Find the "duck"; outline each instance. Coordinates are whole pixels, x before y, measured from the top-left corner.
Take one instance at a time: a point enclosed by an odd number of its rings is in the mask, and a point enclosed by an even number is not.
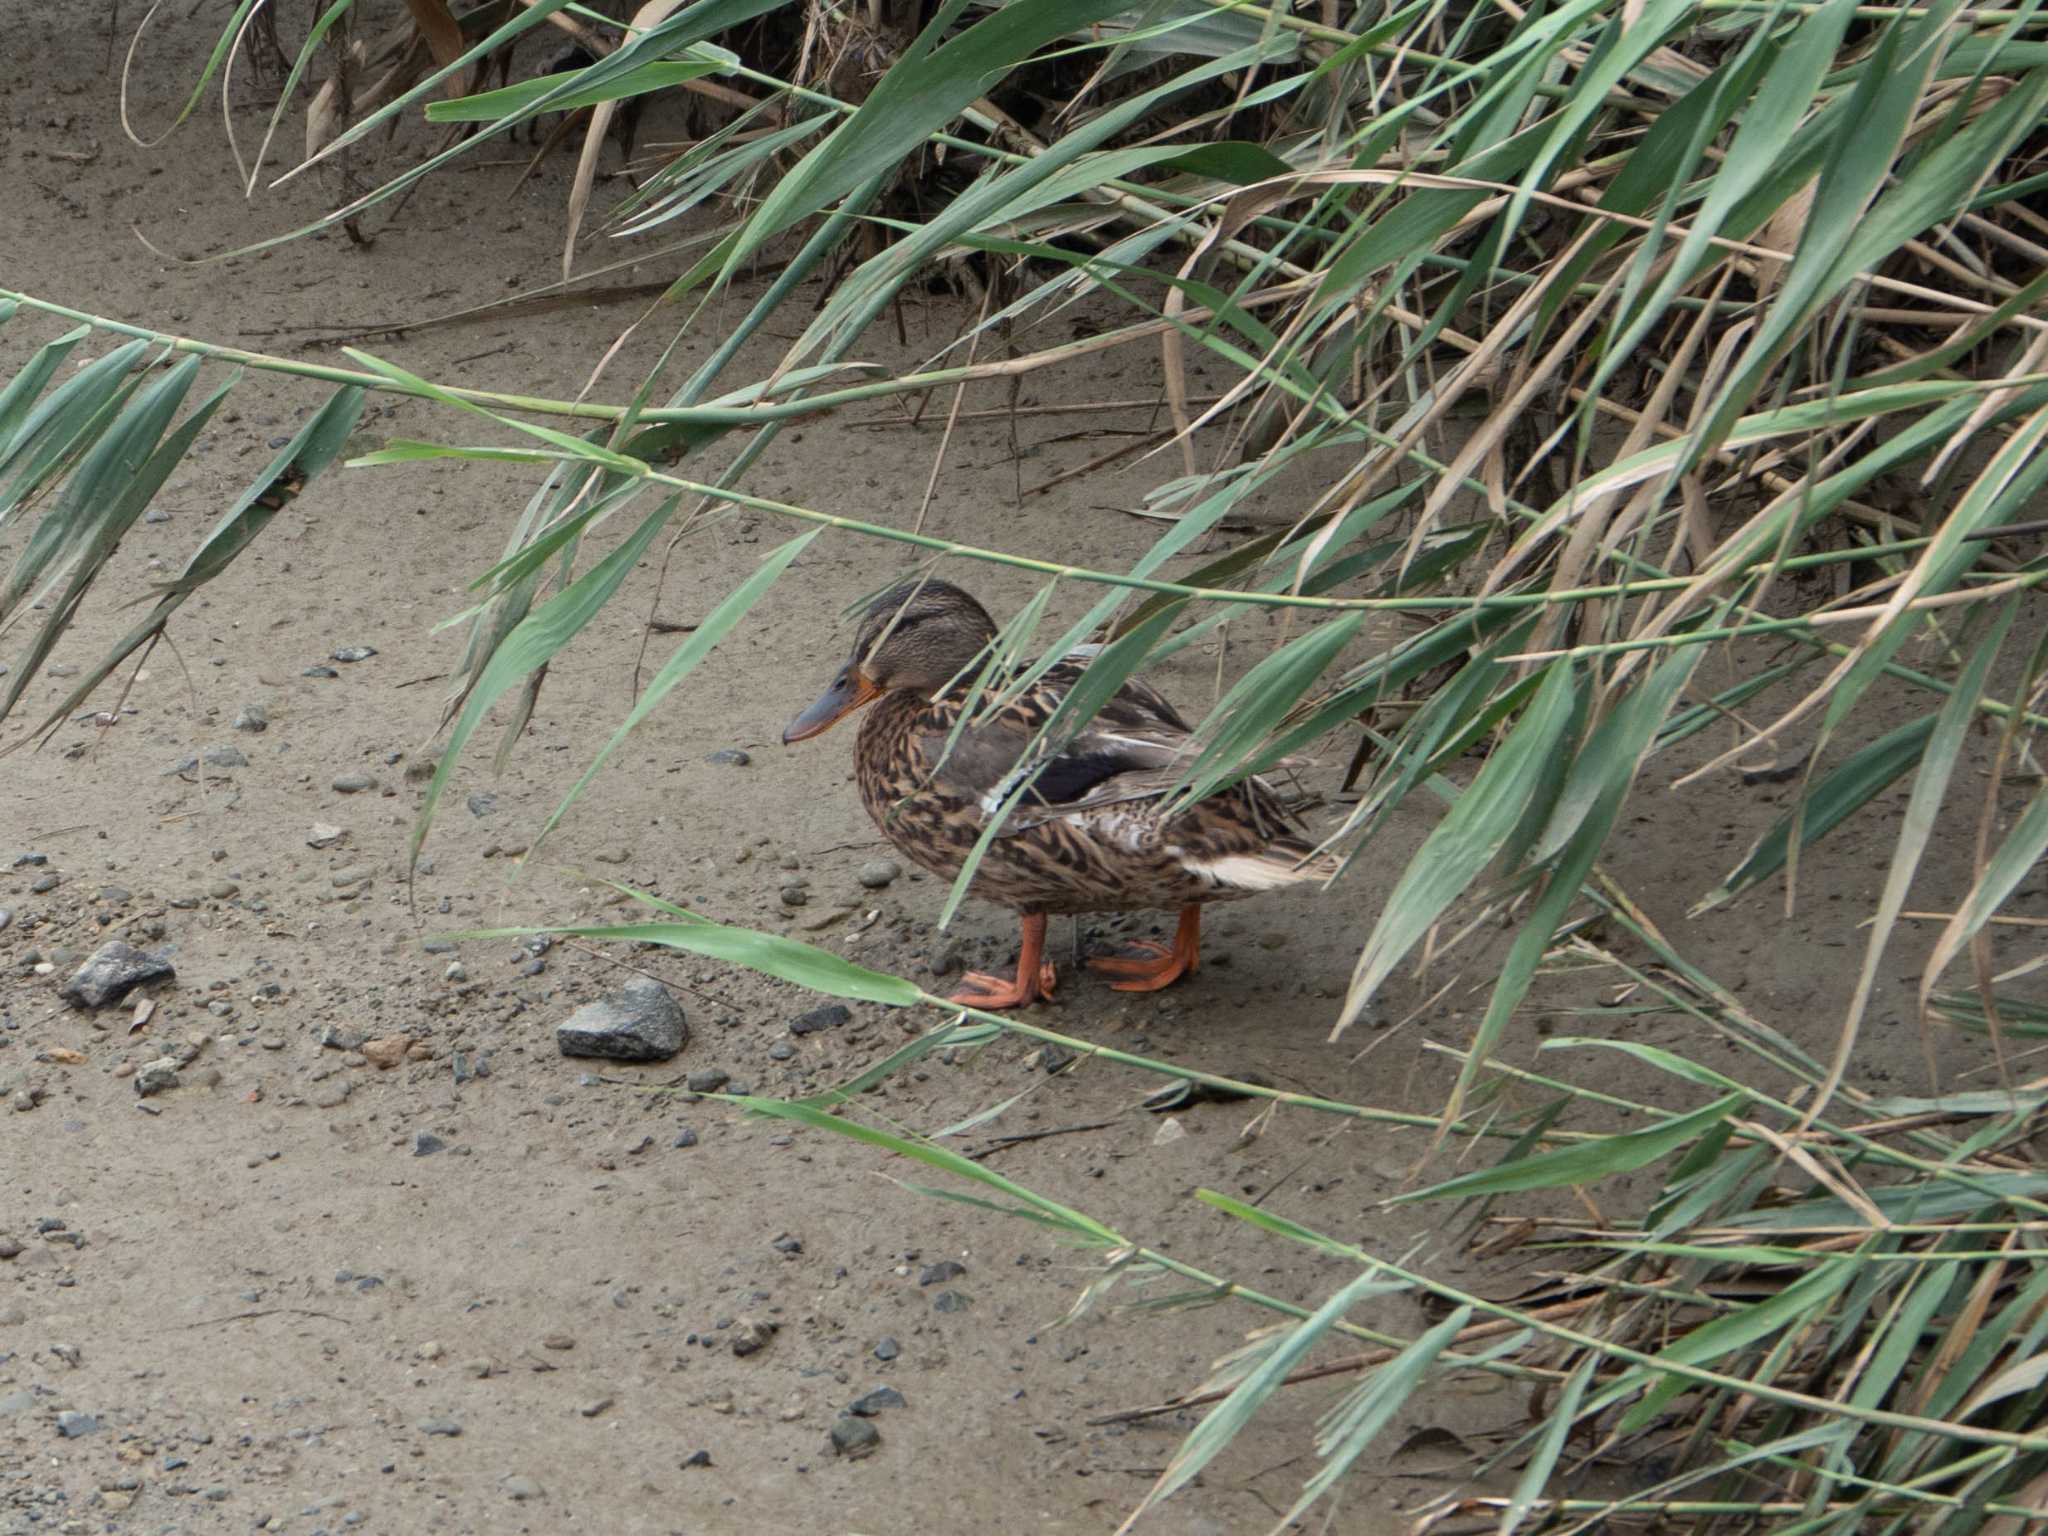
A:
[[[999,817],[967,892],[1020,915],[1019,957],[1013,978],[970,972],[950,1001],[986,1010],[1016,1009],[1053,994],[1059,977],[1044,951],[1048,915],[1159,910],[1179,913],[1172,943],[1138,942],[1126,953],[1090,960],[1117,991],[1157,991],[1199,970],[1202,908],[1335,874],[1335,860],[1314,850],[1273,785],[1253,776],[1179,809],[1165,803],[1200,750],[1190,727],[1163,695],[1142,680],[1129,679],[1079,728],[1040,740],[1044,728],[1077,687],[1097,647],[1062,656],[1031,681],[986,673],[998,629],[983,605],[956,585],[925,575],[893,585],[865,608],[849,657],[822,692],[782,733],[786,747],[819,736],[843,719],[865,710],[854,748],[857,788],[868,815],[892,845],[919,867],[952,882]]]

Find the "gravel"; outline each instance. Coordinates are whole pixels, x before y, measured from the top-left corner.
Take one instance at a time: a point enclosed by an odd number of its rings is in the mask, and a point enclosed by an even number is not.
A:
[[[137,1096],[148,1097],[178,1085],[181,1064],[176,1057],[165,1056],[148,1062],[137,1070],[132,1080]]]
[[[871,1454],[880,1447],[881,1431],[869,1420],[848,1415],[836,1421],[830,1433],[830,1443],[835,1454],[847,1459],[859,1459]]]
[[[820,1032],[843,1025],[851,1021],[853,1016],[850,1010],[842,1004],[831,1003],[810,1010],[791,1021],[788,1027],[791,1034],[802,1036]]]
[[[176,969],[166,957],[139,950],[118,939],[103,946],[61,987],[61,995],[88,1008],[96,1008],[118,1001],[135,987],[146,982],[173,976]]]
[[[884,1385],[871,1390],[848,1406],[845,1413],[862,1418],[874,1417],[885,1410],[907,1407],[906,1400],[902,1392],[893,1386]]]
[[[857,877],[861,886],[871,889],[881,889],[893,883],[901,873],[900,866],[890,859],[877,859],[864,862],[859,868]]]
[[[555,1029],[558,1048],[564,1056],[634,1061],[664,1060],[681,1052],[690,1035],[682,1006],[664,986],[648,978],[635,978],[618,991],[579,1009]]]

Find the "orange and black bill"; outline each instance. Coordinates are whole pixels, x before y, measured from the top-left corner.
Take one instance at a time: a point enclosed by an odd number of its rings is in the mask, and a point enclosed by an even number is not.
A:
[[[842,718],[856,711],[879,695],[880,691],[869,678],[850,662],[837,675],[824,693],[785,728],[782,739],[786,746],[821,734]]]

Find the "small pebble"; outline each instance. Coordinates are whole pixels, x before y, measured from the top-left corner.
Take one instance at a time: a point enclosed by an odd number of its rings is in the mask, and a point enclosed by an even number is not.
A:
[[[375,648],[363,645],[341,647],[331,653],[331,659],[345,664],[361,662],[379,654]]]
[[[453,1418],[435,1418],[421,1421],[418,1427],[424,1433],[430,1436],[459,1437],[464,1432],[461,1424]]]
[[[605,1412],[613,1403],[614,1399],[606,1395],[580,1405],[578,1409],[579,1415],[586,1418],[594,1418]]]
[[[836,1421],[830,1433],[831,1447],[836,1454],[847,1459],[858,1459],[871,1454],[880,1446],[880,1430],[869,1420],[848,1415]]]
[[[314,665],[302,670],[301,675],[308,678],[323,679],[331,679],[338,678],[340,674],[333,668],[323,665]]]
[[[867,1393],[848,1406],[847,1413],[859,1417],[872,1417],[885,1410],[906,1407],[906,1398],[896,1387],[884,1385]]]
[[[850,1022],[853,1016],[850,1010],[842,1004],[832,1003],[812,1009],[791,1021],[789,1028],[790,1033],[801,1036],[824,1031]]]
[[[522,1476],[511,1476],[504,1480],[502,1486],[508,1498],[513,1501],[521,1502],[537,1499],[545,1496],[541,1485],[532,1479]]]
[[[750,754],[742,749],[732,748],[719,750],[708,755],[706,761],[713,764],[740,767],[748,766],[751,762]]]
[[[860,866],[857,877],[861,886],[871,889],[881,889],[895,881],[901,873],[900,866],[888,859],[876,859],[864,863]]]
[[[270,722],[267,712],[260,704],[250,704],[242,707],[233,721],[233,729],[249,733],[260,733],[267,730]]]
[[[368,791],[376,788],[376,780],[370,775],[358,772],[351,772],[336,776],[331,782],[332,789],[339,793],[350,794]]]
[[[886,1362],[896,1360],[901,1355],[901,1346],[894,1337],[884,1337],[877,1342],[872,1351],[875,1358],[880,1361]]]

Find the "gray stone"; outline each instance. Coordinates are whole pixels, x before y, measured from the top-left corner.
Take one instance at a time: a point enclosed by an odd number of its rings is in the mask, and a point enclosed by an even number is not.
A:
[[[165,1056],[147,1063],[137,1070],[132,1080],[136,1093],[142,1097],[148,1097],[177,1085],[179,1081],[180,1062],[174,1057]]]
[[[29,887],[31,894],[46,894],[56,889],[61,884],[61,876],[55,872],[49,872],[34,878]]]
[[[379,654],[375,648],[364,645],[340,647],[331,653],[331,659],[345,664],[361,662]]]
[[[857,877],[861,886],[872,889],[881,889],[892,883],[901,873],[900,866],[888,859],[877,859],[862,863]]]
[[[663,985],[648,978],[636,978],[606,998],[578,1009],[569,1019],[556,1027],[557,1043],[562,1055],[632,1061],[662,1060],[679,1053],[689,1038],[684,1010]]]
[[[212,899],[226,900],[238,894],[240,888],[238,882],[230,879],[223,879],[210,882],[207,893]]]
[[[713,764],[740,767],[748,766],[751,762],[751,755],[742,749],[733,748],[719,750],[708,755],[706,761]]]
[[[415,1131],[413,1142],[413,1157],[429,1156],[446,1148],[447,1144],[444,1140],[425,1130]]]
[[[330,878],[332,886],[338,889],[363,883],[371,879],[375,873],[374,867],[366,865],[352,865],[335,872]]]
[[[453,1418],[434,1418],[421,1421],[418,1427],[424,1433],[430,1436],[460,1437],[464,1431],[461,1424]]]
[[[972,1303],[971,1299],[966,1293],[950,1289],[938,1293],[934,1299],[933,1306],[935,1311],[943,1313],[955,1313],[967,1311]]]
[[[899,1357],[901,1350],[899,1342],[894,1338],[885,1336],[877,1342],[872,1351],[876,1359],[885,1362],[892,1361]]]
[[[233,729],[253,734],[266,731],[270,723],[267,711],[262,705],[252,703],[242,707],[233,721]]]
[[[358,772],[351,772],[336,776],[331,782],[331,787],[337,792],[347,794],[359,793],[372,790],[376,787],[377,781],[373,776]]]
[[[730,1074],[719,1068],[710,1068],[688,1074],[685,1087],[691,1092],[700,1093],[709,1093],[716,1092],[726,1087],[731,1081]]]
[[[472,815],[479,818],[489,815],[495,810],[498,796],[494,793],[483,792],[469,795],[467,799],[467,806]]]
[[[951,940],[946,940],[934,946],[927,962],[934,976],[944,976],[962,969],[961,945]]]
[[[831,1447],[836,1454],[847,1459],[858,1459],[871,1454],[879,1447],[881,1439],[880,1430],[869,1420],[848,1415],[836,1421],[830,1433]]]
[[[544,1490],[539,1483],[530,1478],[514,1475],[503,1480],[502,1487],[507,1497],[513,1501],[520,1502],[538,1499],[544,1496]]]
[[[792,1020],[788,1026],[791,1034],[801,1036],[824,1031],[850,1022],[853,1017],[850,1010],[842,1004],[832,1003],[815,1008]]]
[[[883,1411],[907,1406],[905,1396],[896,1387],[884,1385],[869,1392],[853,1402],[845,1411],[849,1414],[864,1418],[875,1416]]]
[[[743,1319],[738,1321],[733,1331],[731,1349],[734,1356],[743,1358],[758,1353],[766,1347],[779,1327],[774,1321]]]
[[[365,1038],[360,1031],[347,1029],[332,1025],[322,1026],[318,1036],[318,1044],[324,1048],[346,1051],[354,1051],[359,1049]]]
[[[304,669],[301,674],[303,677],[319,679],[333,679],[339,677],[339,673],[333,668],[323,665],[315,665]]]
[[[924,1267],[920,1272],[919,1281],[920,1286],[928,1286],[942,1283],[967,1273],[965,1266],[953,1260],[942,1260]]]
[[[687,1126],[679,1130],[671,1144],[673,1148],[686,1149],[698,1145],[699,1138],[695,1130]]]
[[[247,760],[243,753],[231,746],[208,748],[203,754],[203,760],[206,765],[217,768],[229,769],[247,766]]]
[[[59,1434],[65,1438],[81,1438],[98,1432],[101,1426],[96,1417],[86,1412],[68,1410],[58,1413],[56,1421]]]
[[[139,950],[117,939],[103,946],[61,987],[61,995],[86,1007],[96,1008],[118,1001],[137,985],[174,975],[176,970],[167,958]]]

